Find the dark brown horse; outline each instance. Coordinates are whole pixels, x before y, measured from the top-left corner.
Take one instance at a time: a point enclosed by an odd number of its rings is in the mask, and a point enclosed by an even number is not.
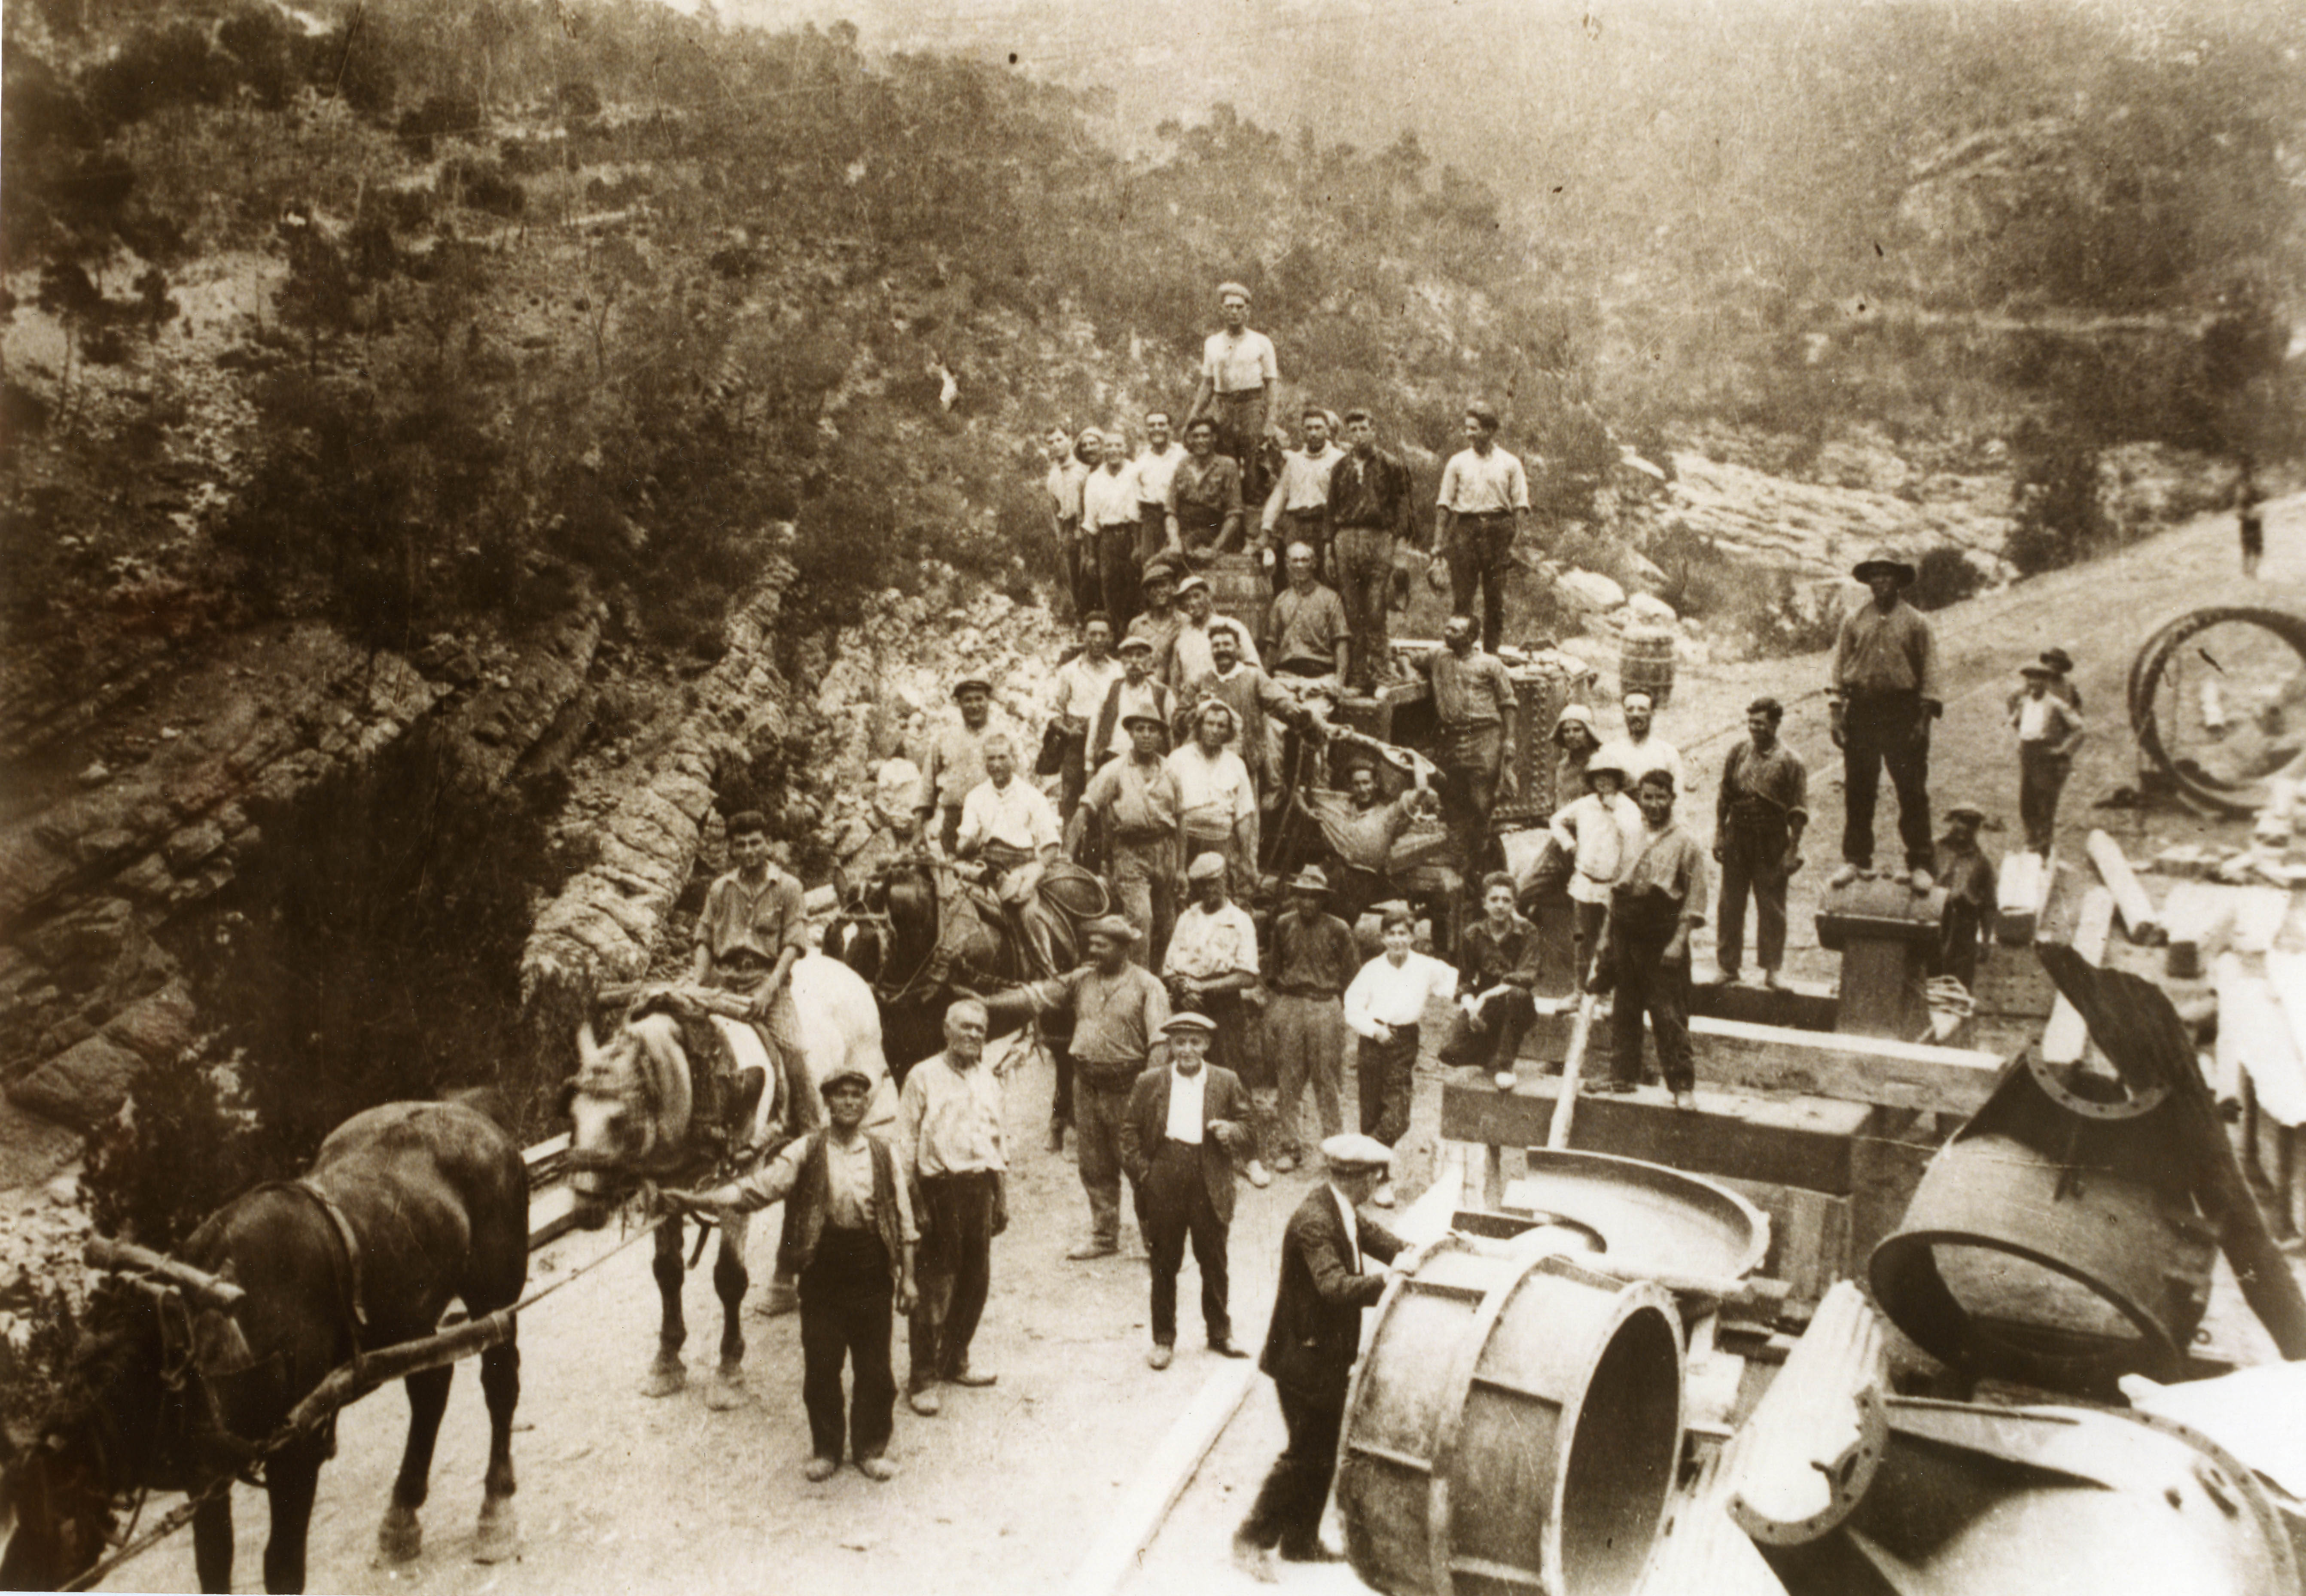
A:
[[[14,1527],[0,1561],[0,1588],[56,1590],[87,1573],[107,1550],[123,1496],[141,1489],[206,1493],[194,1518],[196,1566],[203,1591],[229,1591],[234,1551],[230,1480],[248,1469],[297,1403],[337,1367],[385,1347],[431,1335],[453,1299],[475,1319],[518,1302],[526,1277],[528,1180],[519,1150],[502,1130],[474,1108],[446,1103],[397,1103],[363,1112],[329,1135],[303,1180],[257,1186],[209,1217],[179,1250],[178,1259],[245,1293],[232,1310],[191,1305],[181,1293],[115,1278],[97,1291],[63,1392],[27,1448],[8,1459],[0,1483]],[[300,1435],[260,1459],[272,1528],[264,1556],[265,1587],[275,1592],[304,1589],[307,1530],[321,1464],[333,1450],[333,1423]],[[418,1519],[454,1368],[441,1367],[407,1377],[410,1429],[379,1538],[384,1558],[406,1562],[422,1549]],[[480,1376],[492,1434],[474,1555],[484,1563],[508,1558],[516,1548],[510,1431],[519,1389],[516,1341],[483,1352]]]

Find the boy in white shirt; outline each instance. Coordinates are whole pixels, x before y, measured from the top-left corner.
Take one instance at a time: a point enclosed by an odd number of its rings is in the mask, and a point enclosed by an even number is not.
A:
[[[1632,849],[1644,827],[1639,808],[1625,792],[1626,771],[1606,750],[1593,755],[1584,773],[1588,789],[1585,795],[1553,815],[1550,829],[1554,841],[1573,861],[1567,891],[1574,904],[1577,986],[1581,992],[1589,989],[1594,965],[1601,951],[1611,890],[1633,856]]]
[[[2011,707],[2010,719],[2018,735],[2020,768],[2020,807],[2028,850],[2046,858],[2053,844],[2057,810],[2074,754],[2086,734],[2080,712],[2050,690],[2057,673],[2048,663],[2036,662],[2022,666],[2025,690]]]
[[[1449,1002],[1457,987],[1457,971],[1443,960],[1413,952],[1414,920],[1405,908],[1386,909],[1380,921],[1385,952],[1363,966],[1345,992],[1343,1007],[1347,1026],[1361,1040],[1357,1047],[1356,1086],[1362,1131],[1391,1148],[1408,1129],[1414,1067],[1419,1050],[1420,1025],[1429,998]],[[1395,1197],[1389,1177],[1372,1199],[1380,1207],[1392,1208]]]

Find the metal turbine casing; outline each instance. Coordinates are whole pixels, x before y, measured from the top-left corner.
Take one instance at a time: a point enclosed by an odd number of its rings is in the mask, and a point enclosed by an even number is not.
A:
[[[1929,1165],[1898,1230],[1877,1245],[1869,1265],[1874,1297],[1903,1332],[1939,1359],[1970,1375],[2015,1379],[2054,1389],[2108,1391],[2120,1374],[2140,1371],[2167,1380],[2183,1371],[2184,1352],[2206,1310],[2217,1247],[2216,1230],[2196,1208],[2166,1092],[2131,1098],[2116,1082],[2078,1073],[2066,1080],[2030,1054],[2007,1066],[1990,1099]],[[2041,1320],[1984,1319],[1958,1300],[1940,1272],[1937,1248],[1971,1247],[2027,1261],[2081,1285],[2134,1329],[2134,1336],[2096,1334]]]

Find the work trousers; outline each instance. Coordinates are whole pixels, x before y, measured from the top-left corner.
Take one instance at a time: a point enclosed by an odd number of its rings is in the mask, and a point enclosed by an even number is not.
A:
[[[1346,1395],[1345,1388],[1315,1396],[1277,1384],[1277,1393],[1288,1438],[1285,1448],[1271,1468],[1238,1532],[1243,1540],[1265,1549],[1277,1548],[1285,1558],[1311,1561],[1319,1551],[1319,1527],[1332,1483]]]
[[[1274,1064],[1278,1090],[1274,1152],[1294,1156],[1302,1152],[1299,1107],[1309,1085],[1313,1095],[1321,1139],[1342,1131],[1341,1102],[1343,1056],[1346,1034],[1339,996],[1275,994],[1269,998],[1265,1016],[1266,1046]]]
[[[802,1400],[810,1427],[813,1455],[839,1461],[842,1458],[844,1433],[853,1459],[859,1461],[882,1455],[891,1438],[896,1390],[891,1354],[893,1289],[891,1261],[878,1232],[870,1228],[825,1226],[809,1264],[799,1277],[800,1338],[804,1361]],[[854,1395],[844,1414],[843,1361],[853,1369]]]
[[[1489,840],[1490,819],[1494,807],[1502,767],[1503,726],[1498,722],[1486,722],[1462,728],[1444,728],[1439,752],[1437,792],[1443,824],[1448,832],[1456,865],[1466,882],[1476,881],[1481,856]]]
[[[1356,1063],[1359,1121],[1362,1132],[1390,1147],[1396,1145],[1409,1127],[1415,1065],[1420,1044],[1418,1026],[1395,1027],[1392,1041],[1381,1043],[1367,1037],[1358,1038]]]
[[[1451,1037],[1438,1054],[1443,1063],[1461,1066],[1478,1065],[1495,1071],[1515,1071],[1520,1045],[1535,1017],[1533,997],[1525,988],[1510,987],[1482,1001],[1475,1015],[1468,1017],[1461,1008],[1456,1011]]]
[[[1142,580],[1138,545],[1141,529],[1138,522],[1126,522],[1103,525],[1095,532],[1097,571],[1103,602],[1090,607],[1105,610],[1116,636],[1121,636],[1140,606]]]
[[[1641,1081],[1644,1015],[1647,1015],[1655,1038],[1660,1071],[1668,1088],[1676,1092],[1695,1089],[1694,1060],[1689,1031],[1691,968],[1687,953],[1668,961],[1663,952],[1680,923],[1681,907],[1665,894],[1653,890],[1636,895],[1618,893],[1611,907],[1611,956],[1616,985],[1611,1014],[1612,1077],[1628,1086]]]
[[[918,1302],[910,1319],[909,1388],[916,1391],[967,1370],[970,1347],[989,1293],[990,1254],[1001,1177],[993,1171],[925,1175],[919,1182],[923,1236],[918,1252]]]
[[[1083,530],[1072,532],[1063,545],[1065,576],[1076,624],[1085,615],[1102,607],[1103,579],[1098,559],[1099,546],[1095,533]]]
[[[1158,969],[1176,916],[1175,892],[1179,848],[1174,835],[1156,833],[1141,838],[1112,837],[1108,846],[1108,879],[1118,910],[1140,935],[1133,954],[1149,969]]]
[[[1073,1118],[1077,1146],[1077,1168],[1090,1211],[1090,1239],[1096,1245],[1118,1247],[1122,1175],[1121,1131],[1135,1071],[1127,1066],[1076,1063],[1073,1082]]]
[[[1269,394],[1262,385],[1254,389],[1214,393],[1209,415],[1215,427],[1215,452],[1233,457],[1241,467],[1243,500],[1244,507],[1262,507],[1268,487],[1261,447],[1269,417]]]
[[[1606,902],[1573,900],[1577,991],[1592,991],[1597,969],[1605,954],[1609,906]]]
[[[1200,1168],[1199,1146],[1165,1139],[1154,1154],[1144,1182],[1136,1193],[1139,1221],[1150,1259],[1152,1340],[1169,1347],[1175,1344],[1177,1278],[1189,1240],[1200,1281],[1201,1310],[1208,1338],[1213,1344],[1230,1340],[1227,1224],[1217,1214]]]
[[[1137,550],[1140,568],[1166,548],[1167,543],[1166,504],[1140,502]]]
[[[1474,614],[1473,595],[1478,587],[1482,594],[1482,620],[1484,648],[1494,653],[1502,640],[1505,580],[1511,568],[1516,520],[1510,511],[1492,515],[1458,515],[1442,552],[1450,578],[1453,614],[1470,618]]]
[[[1389,664],[1388,619],[1395,536],[1382,528],[1343,527],[1336,530],[1332,550],[1339,592],[1345,610],[1350,640],[1350,686],[1368,692],[1385,679]]]
[[[1968,989],[1975,991],[1983,936],[1982,918],[1978,907],[1968,899],[1955,898],[1949,900],[1941,926],[1937,973],[1953,976]]]
[[[1069,823],[1082,797],[1089,774],[1087,745],[1089,730],[1084,726],[1079,729],[1068,727],[1059,768],[1058,807],[1061,824]]]
[[[1328,573],[1328,545],[1325,535],[1324,513],[1318,509],[1285,509],[1278,514],[1270,545],[1274,551],[1274,564],[1269,574],[1276,594],[1288,586],[1285,551],[1292,543],[1302,542],[1313,549],[1317,575],[1324,583],[1332,580]]]
[[[1073,1122],[1073,1083],[1077,1069],[1071,1053],[1071,1036],[1049,1036],[1045,1032],[1042,1039],[1051,1055],[1054,1076],[1051,1118],[1052,1129],[1070,1127]]]
[[[1871,868],[1874,852],[1874,823],[1882,769],[1886,764],[1899,806],[1899,830],[1908,868],[1926,868],[1933,863],[1934,849],[1927,796],[1929,736],[1917,691],[1852,688],[1844,696],[1845,826],[1841,849],[1845,861],[1860,868]]]
[[[2052,849],[2059,803],[2071,770],[2071,756],[2054,754],[2046,741],[2023,741],[2020,742],[2020,811],[2028,849],[2046,858]]]
[[[955,804],[941,806],[939,821],[941,843],[944,853],[949,858],[952,857],[957,847],[958,833],[962,806]]]
[[[1278,1122],[1280,1091],[1275,1063],[1265,1044],[1265,1028],[1261,1018],[1239,992],[1203,994],[1199,1000],[1204,1011],[1218,1026],[1210,1051],[1211,1062],[1234,1071],[1248,1091],[1250,1101],[1249,1125],[1253,1157],[1268,1160],[1277,1156],[1281,1144]]]
[[[1747,903],[1750,892],[1755,914],[1757,961],[1761,969],[1772,972],[1781,968],[1787,933],[1789,876],[1785,868],[1789,832],[1782,817],[1743,819],[1733,815],[1723,832],[1718,925],[1718,963],[1725,977],[1735,979],[1742,962]]]

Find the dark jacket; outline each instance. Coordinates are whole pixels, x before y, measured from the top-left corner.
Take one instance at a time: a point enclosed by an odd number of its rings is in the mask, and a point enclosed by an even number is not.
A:
[[[1352,1256],[1335,1195],[1326,1182],[1311,1191],[1293,1215],[1285,1229],[1277,1295],[1260,1366],[1277,1385],[1314,1401],[1342,1407],[1360,1343],[1362,1310],[1379,1300],[1386,1282],[1381,1273],[1352,1273]],[[1390,1261],[1405,1248],[1400,1238],[1362,1216],[1358,1231],[1363,1260]]]
[[[1200,1158],[1201,1174],[1214,1210],[1221,1223],[1229,1224],[1234,1208],[1234,1179],[1232,1157],[1213,1126],[1241,1127],[1249,1114],[1248,1094],[1233,1071],[1210,1063],[1203,1063],[1209,1080],[1203,1093],[1203,1131]],[[1170,1068],[1166,1063],[1143,1071],[1132,1085],[1120,1131],[1120,1163],[1133,1186],[1143,1186],[1154,1156],[1165,1138],[1170,1099]]]
[[[828,1131],[821,1129],[809,1134],[796,1182],[786,1199],[787,1210],[778,1257],[780,1271],[796,1277],[807,1271],[825,1225],[830,1193],[829,1160],[824,1148]],[[873,1167],[875,1225],[889,1257],[893,1287],[901,1277],[903,1256],[901,1223],[895,1200],[896,1167],[893,1148],[879,1136],[866,1131]]]

